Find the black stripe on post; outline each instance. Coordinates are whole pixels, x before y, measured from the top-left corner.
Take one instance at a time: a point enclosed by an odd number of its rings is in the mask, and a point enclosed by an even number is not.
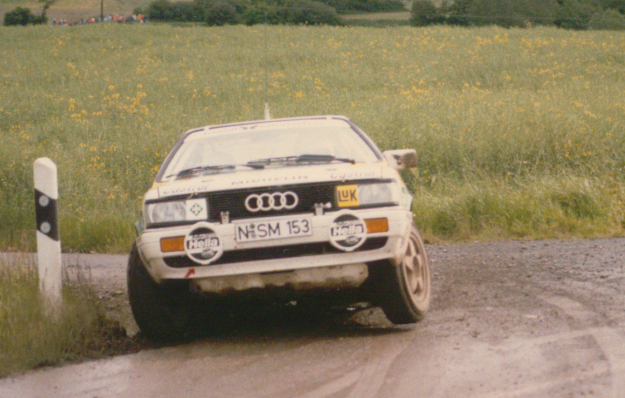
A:
[[[55,241],[59,241],[60,238],[59,233],[57,200],[53,199],[36,189],[35,190],[35,198],[36,212],[37,230]]]

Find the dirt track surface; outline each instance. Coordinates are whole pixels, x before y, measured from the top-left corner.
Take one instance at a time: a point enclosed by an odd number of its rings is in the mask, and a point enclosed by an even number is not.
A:
[[[428,397],[625,397],[625,238],[568,242],[552,241],[481,243],[427,246],[432,265],[434,295],[431,310],[426,320],[412,327],[395,327],[387,321],[378,309],[365,309],[347,318],[345,314],[299,314],[295,311],[268,311],[247,322],[240,320],[219,331],[177,346],[147,348],[139,353],[58,368],[38,370],[22,376],[0,380],[0,397],[157,397],[174,396],[197,397]],[[74,255],[65,260],[87,269],[111,316],[124,324],[130,334],[137,333],[126,302],[125,273],[125,256]]]

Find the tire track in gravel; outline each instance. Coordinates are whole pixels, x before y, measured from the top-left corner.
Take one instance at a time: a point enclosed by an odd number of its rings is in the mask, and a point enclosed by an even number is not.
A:
[[[612,383],[612,398],[620,398],[625,397],[625,337],[622,332],[616,329],[607,327],[594,327],[571,333],[572,334],[581,334],[583,333],[591,335],[600,348],[607,361]],[[541,296],[539,298],[552,305],[557,307],[575,320],[581,323],[585,323],[592,322],[597,316],[597,314],[588,309],[580,303],[567,297],[561,296]]]

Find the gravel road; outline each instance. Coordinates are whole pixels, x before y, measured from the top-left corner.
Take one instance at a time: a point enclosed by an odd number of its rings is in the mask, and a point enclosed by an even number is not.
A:
[[[21,376],[0,380],[0,397],[152,397],[182,395],[190,397],[381,397],[625,397],[625,239],[603,239],[599,240],[507,242],[428,245],[427,249],[432,262],[433,298],[431,310],[425,321],[411,327],[395,327],[388,322],[378,309],[367,309],[353,313],[347,322],[345,316],[320,322],[290,313],[268,313],[252,322],[233,323],[229,328],[178,346],[145,349],[139,353],[58,368],[39,370]],[[137,332],[127,304],[125,281],[125,256],[87,255],[69,255],[64,258],[69,268],[86,272],[106,306],[109,317],[121,321],[130,336]]]

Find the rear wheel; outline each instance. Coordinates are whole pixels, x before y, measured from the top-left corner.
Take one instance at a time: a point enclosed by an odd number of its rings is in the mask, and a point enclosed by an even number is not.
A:
[[[138,326],[146,337],[157,340],[176,340],[183,337],[192,317],[193,309],[193,302],[188,283],[184,282],[178,283],[165,283],[161,286],[155,282],[146,269],[139,255],[136,245],[133,245],[128,262],[127,277],[129,300],[133,315]]]
[[[423,241],[416,227],[412,225],[411,231],[404,258],[395,268],[385,263],[380,271],[379,299],[382,310],[390,321],[396,324],[405,324],[414,323],[423,319],[429,307],[431,292],[429,262]]]

